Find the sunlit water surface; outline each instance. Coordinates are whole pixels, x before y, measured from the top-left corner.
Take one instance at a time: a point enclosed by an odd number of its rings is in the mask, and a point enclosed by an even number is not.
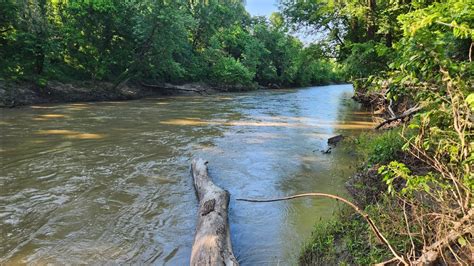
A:
[[[204,97],[179,97],[147,99],[135,101],[46,105],[0,110],[0,227],[0,263],[78,264],[103,262],[182,265],[188,264],[196,221],[197,202],[189,170],[191,158],[199,156],[209,160],[210,174],[217,184],[231,192],[230,223],[234,251],[241,265],[292,264],[316,221],[330,217],[338,205],[328,199],[307,199],[270,203],[250,203],[235,201],[237,197],[271,197],[311,191],[325,192],[345,195],[344,182],[355,170],[357,159],[346,149],[337,149],[330,154],[322,154],[319,150],[327,148],[327,138],[337,134],[352,135],[373,126],[370,117],[351,100],[352,85],[339,85],[291,90],[263,91],[235,94],[223,94]]]

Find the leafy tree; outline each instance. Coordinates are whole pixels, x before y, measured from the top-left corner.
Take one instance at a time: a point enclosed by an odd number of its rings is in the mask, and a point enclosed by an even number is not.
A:
[[[250,85],[257,82],[261,84],[299,85],[297,78],[298,68],[297,58],[303,49],[301,42],[289,35],[282,16],[277,12],[268,20],[264,18],[252,18],[245,10],[243,1],[231,0],[214,0],[198,1],[178,0],[174,1],[162,0],[129,1],[109,0],[98,0],[80,1],[52,0],[14,1],[6,0],[0,2],[0,53],[2,57],[0,73],[3,79],[36,81],[44,85],[49,80],[94,80],[118,83],[132,79],[150,82],[176,82],[211,81],[215,83]]]

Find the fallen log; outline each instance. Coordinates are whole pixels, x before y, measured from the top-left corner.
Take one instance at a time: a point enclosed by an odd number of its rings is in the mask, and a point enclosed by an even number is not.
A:
[[[192,160],[192,174],[195,188],[199,201],[198,219],[194,242],[192,248],[190,265],[239,265],[233,253],[230,236],[230,231],[228,221],[228,207],[230,195],[227,191],[215,185],[210,178],[208,174],[207,161],[200,158]]]
[[[328,139],[328,144],[330,145],[334,145],[334,146],[342,140],[344,139],[344,136],[342,135],[337,135],[335,136],[334,136]]]
[[[412,107],[404,112],[400,115],[395,117],[392,117],[384,121],[376,126],[375,129],[379,129],[385,125],[397,120],[399,120],[412,115],[421,110],[423,108],[421,107]]]
[[[162,84],[160,85],[152,84],[148,84],[141,82],[140,84],[145,87],[152,88],[160,89],[173,90],[181,91],[194,92],[201,94],[205,93],[206,91],[206,89],[201,89],[195,88],[191,86],[183,85],[175,85],[167,83]]]

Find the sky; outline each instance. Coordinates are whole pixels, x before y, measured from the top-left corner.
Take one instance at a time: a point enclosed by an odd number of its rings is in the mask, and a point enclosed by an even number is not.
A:
[[[278,11],[277,0],[246,0],[246,8],[249,13],[254,16],[265,16],[269,17],[272,13]]]
[[[264,16],[268,17],[274,12],[278,11],[278,0],[246,0],[246,10],[253,16]],[[304,44],[308,44],[312,42],[315,38],[306,34],[302,32],[297,32],[292,34],[293,35],[298,37]]]

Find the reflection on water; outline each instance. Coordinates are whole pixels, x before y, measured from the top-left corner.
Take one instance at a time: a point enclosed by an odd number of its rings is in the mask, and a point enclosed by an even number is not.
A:
[[[267,91],[200,97],[173,97],[124,102],[87,103],[35,106],[18,109],[1,109],[0,128],[1,143],[0,148],[0,263],[35,263],[72,264],[102,262],[160,264],[168,263],[181,265],[188,263],[194,234],[197,203],[189,171],[191,157],[200,156],[209,160],[210,172],[217,184],[230,191],[232,197],[269,197],[312,191],[346,194],[342,183],[355,170],[356,159],[339,148],[329,155],[318,151],[326,148],[327,138],[337,134],[354,134],[373,126],[369,113],[360,110],[351,99],[352,86],[340,85],[296,90]],[[303,240],[307,238],[315,221],[329,218],[338,204],[328,199],[303,199],[294,201],[259,204],[230,201],[230,220],[234,250],[242,265],[265,264],[292,264]]]
[[[66,137],[66,138],[75,139],[99,139],[104,138],[105,135],[103,134],[85,133],[81,133],[76,131],[70,130],[65,130],[52,129],[48,130],[42,130],[36,131],[36,134],[43,135],[62,135]]]
[[[297,127],[302,128],[310,128],[316,126],[326,126],[338,129],[368,129],[374,127],[374,123],[365,121],[352,121],[343,123],[330,121],[322,121],[307,119],[298,118],[293,120],[304,120],[300,123],[280,122],[261,121],[263,120],[251,121],[218,121],[220,120],[205,121],[198,119],[186,118],[184,119],[172,119],[159,122],[162,124],[174,125],[189,126],[207,126],[211,125],[232,126],[265,127],[282,127],[293,128]],[[276,117],[272,117],[268,120],[281,120],[281,118]]]

